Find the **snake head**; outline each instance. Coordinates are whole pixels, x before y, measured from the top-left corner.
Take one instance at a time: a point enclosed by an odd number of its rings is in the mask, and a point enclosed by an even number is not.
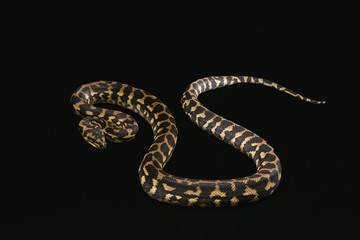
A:
[[[106,148],[107,144],[106,142],[102,124],[103,124],[102,119],[95,117],[89,116],[91,117],[86,117],[81,120],[79,124],[79,130],[85,141],[96,148],[101,149],[102,149]]]

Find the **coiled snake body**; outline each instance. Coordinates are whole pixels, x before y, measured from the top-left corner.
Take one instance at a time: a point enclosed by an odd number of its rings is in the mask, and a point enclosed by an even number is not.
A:
[[[145,192],[151,197],[159,201],[185,206],[215,207],[224,206],[235,206],[241,203],[253,202],[271,195],[280,183],[281,175],[281,164],[272,147],[263,139],[251,131],[210,111],[198,101],[198,95],[206,91],[238,83],[247,83],[260,84],[274,88],[311,103],[320,104],[325,102],[311,100],[273,82],[261,78],[242,76],[219,76],[202,78],[192,83],[183,94],[181,101],[183,108],[192,121],[204,130],[237,149],[251,158],[257,166],[257,172],[252,175],[241,178],[221,180],[212,180],[192,179],[175,176],[164,171],[163,169],[173,153],[177,140],[178,131],[174,119],[168,107],[155,96],[145,91],[123,83],[104,81],[93,82],[80,86],[71,97],[71,102],[76,114],[83,118],[79,124],[79,129],[85,140],[97,148],[106,148],[106,139],[116,142],[128,141],[135,137],[138,130],[138,126],[135,120],[129,115],[116,110],[112,110],[96,107],[95,103],[105,103],[116,104],[129,109],[137,113],[147,120],[151,126],[154,134],[154,140],[144,157],[139,168],[139,174],[140,182]]]

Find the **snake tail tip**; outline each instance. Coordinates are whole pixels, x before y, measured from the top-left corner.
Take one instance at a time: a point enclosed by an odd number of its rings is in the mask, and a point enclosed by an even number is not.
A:
[[[307,101],[311,102],[309,103],[316,104],[320,104],[318,105],[322,104],[326,104],[326,103],[325,99],[324,101],[312,100],[311,99]]]

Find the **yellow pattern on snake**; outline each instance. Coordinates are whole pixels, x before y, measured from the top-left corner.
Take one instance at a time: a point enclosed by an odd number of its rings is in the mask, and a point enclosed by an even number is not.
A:
[[[184,206],[214,207],[227,206],[235,206],[241,203],[253,202],[271,195],[279,185],[281,177],[281,166],[280,161],[273,149],[266,141],[256,134],[245,128],[210,111],[198,101],[198,95],[206,91],[238,83],[245,83],[260,84],[274,88],[311,103],[321,104],[326,102],[311,100],[275,83],[261,78],[242,76],[217,76],[203,78],[191,83],[183,94],[181,101],[183,109],[190,119],[202,129],[244,153],[254,161],[257,169],[256,173],[246,177],[231,179],[217,180],[190,179],[172,175],[163,170],[171,156],[176,145],[178,133],[174,118],[167,106],[155,96],[143,90],[122,83],[106,81],[98,81],[82,85],[71,95],[71,103],[76,114],[82,118],[79,124],[79,130],[85,140],[96,148],[106,148],[106,139],[115,142],[122,142],[132,140],[138,131],[138,125],[132,117],[120,111],[101,108],[93,105],[99,103],[105,103],[116,104],[131,110],[145,118],[152,128],[154,135],[154,140],[144,157],[139,168],[139,174],[140,182],[145,192],[152,198],[162,202]]]

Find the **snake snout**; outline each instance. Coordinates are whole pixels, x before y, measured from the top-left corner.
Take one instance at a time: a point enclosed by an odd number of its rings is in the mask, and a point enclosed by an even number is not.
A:
[[[84,138],[89,144],[98,149],[104,149],[108,146],[107,145],[106,141],[102,141],[98,142],[99,141],[93,141],[92,139],[88,139]]]
[[[105,141],[101,141],[96,143],[98,144],[95,146],[95,147],[99,149],[105,149],[107,146],[107,142]]]

